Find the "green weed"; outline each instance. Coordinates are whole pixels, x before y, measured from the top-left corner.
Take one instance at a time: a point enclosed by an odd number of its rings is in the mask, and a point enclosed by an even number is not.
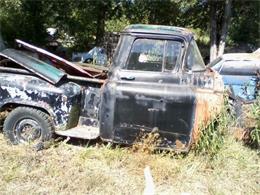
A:
[[[212,157],[220,150],[223,145],[225,137],[227,134],[229,126],[233,123],[234,123],[233,118],[229,111],[230,107],[227,101],[225,101],[225,105],[222,109],[221,113],[215,118],[210,121],[206,126],[202,126],[200,132],[201,130],[201,134],[198,142],[195,147],[195,153],[198,154],[206,154]]]
[[[256,101],[252,106],[251,110],[251,114],[253,118],[255,121],[255,125],[254,129],[250,132],[250,136],[252,140],[252,145],[257,148],[259,148],[260,146],[260,97],[258,97]]]

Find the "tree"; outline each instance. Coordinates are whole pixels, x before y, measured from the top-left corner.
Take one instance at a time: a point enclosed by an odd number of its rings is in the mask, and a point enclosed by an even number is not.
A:
[[[217,40],[217,25],[216,10],[215,1],[211,1],[210,4],[210,30],[211,28],[210,33],[210,61],[213,61],[217,56],[217,47],[216,42],[217,42],[216,38]]]
[[[219,43],[218,54],[217,52],[218,56],[219,56],[223,55],[226,42],[227,32],[228,34],[228,29],[230,21],[231,15],[231,4],[232,0],[226,0],[225,5],[224,15],[223,22],[222,26],[220,39]]]
[[[0,51],[4,49],[4,44],[1,33],[1,25],[0,27]]]
[[[43,1],[19,0],[0,0],[0,18],[1,32],[4,40],[12,45],[15,38],[23,39],[23,40],[37,44],[43,44],[47,36],[46,30],[44,24],[45,24],[46,14],[44,10],[45,4]]]
[[[224,16],[223,17],[221,31],[217,29],[217,20],[221,21],[221,17],[219,18],[217,17],[221,14],[217,15],[219,11],[217,13],[217,4],[221,3],[223,2],[217,2],[213,0],[211,0],[210,3],[210,61],[212,61],[218,56],[219,56],[223,55],[225,47],[229,24],[231,16],[231,1],[233,0],[225,0],[224,12]],[[219,38],[217,35],[219,34],[216,32],[221,32]]]
[[[260,1],[255,0],[247,1],[217,0],[114,0],[82,0],[78,1],[64,0],[60,1],[46,0],[39,0],[35,1],[29,0],[0,0],[0,21],[2,37],[10,46],[16,37],[37,45],[44,45],[47,37],[46,29],[50,27],[58,29],[59,35],[59,39],[64,43],[68,40],[72,40],[68,46],[74,50],[87,50],[96,45],[101,45],[105,31],[121,31],[126,25],[135,23],[154,24],[181,26],[195,29],[199,34],[204,51],[204,56],[208,56],[210,46],[210,59],[212,60],[223,53],[226,45],[230,46],[232,44],[249,43],[255,47],[259,47],[260,43],[259,31],[260,11]]]
[[[233,2],[233,6],[232,19],[230,25],[229,34],[234,44],[238,45],[242,45],[246,44],[251,46],[253,50],[254,50],[260,47],[260,1],[254,0],[256,1],[241,1],[234,3]]]

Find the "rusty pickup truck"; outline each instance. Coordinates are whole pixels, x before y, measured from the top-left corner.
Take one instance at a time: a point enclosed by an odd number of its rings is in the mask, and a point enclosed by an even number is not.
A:
[[[4,113],[3,131],[5,136],[14,144],[37,140],[45,141],[51,138],[54,133],[59,135],[87,139],[95,139],[99,137],[105,141],[122,144],[133,144],[141,133],[158,132],[160,136],[159,148],[169,148],[186,152],[199,136],[199,127],[212,119],[220,110],[223,103],[223,82],[220,75],[213,70],[206,68],[192,33],[187,29],[169,26],[149,25],[130,25],[123,30],[110,68],[106,71],[76,65],[42,49],[18,40],[19,49],[6,49],[0,53],[0,112]]]

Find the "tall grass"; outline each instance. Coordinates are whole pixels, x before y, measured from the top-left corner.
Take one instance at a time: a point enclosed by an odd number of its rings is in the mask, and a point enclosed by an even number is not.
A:
[[[227,136],[229,127],[234,123],[234,118],[230,113],[230,106],[228,103],[227,98],[226,98],[224,107],[222,109],[220,113],[217,117],[213,119],[205,126],[201,126],[201,130],[200,128],[201,134],[199,140],[196,145],[195,148],[195,153],[198,154],[202,154],[202,155],[206,154],[212,157],[220,150],[224,143],[225,137]]]
[[[251,110],[251,115],[255,121],[255,125],[253,129],[250,133],[250,135],[252,142],[251,141],[252,146],[258,148],[259,150],[260,144],[260,96],[259,96],[254,104],[252,105]]]

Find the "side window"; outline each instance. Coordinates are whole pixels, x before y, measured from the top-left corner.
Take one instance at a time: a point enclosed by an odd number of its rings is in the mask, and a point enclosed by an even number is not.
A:
[[[187,55],[186,60],[185,68],[188,70],[197,71],[201,71],[205,70],[205,65],[199,50],[197,45],[195,41],[193,40],[192,40],[189,46]]]
[[[136,39],[132,47],[128,61],[126,65],[126,69],[130,70],[151,71],[155,71],[160,72],[164,70],[165,71],[169,71],[173,70],[176,66],[179,60],[181,54],[181,50],[182,46],[181,42],[173,41],[162,40],[150,39]]]

